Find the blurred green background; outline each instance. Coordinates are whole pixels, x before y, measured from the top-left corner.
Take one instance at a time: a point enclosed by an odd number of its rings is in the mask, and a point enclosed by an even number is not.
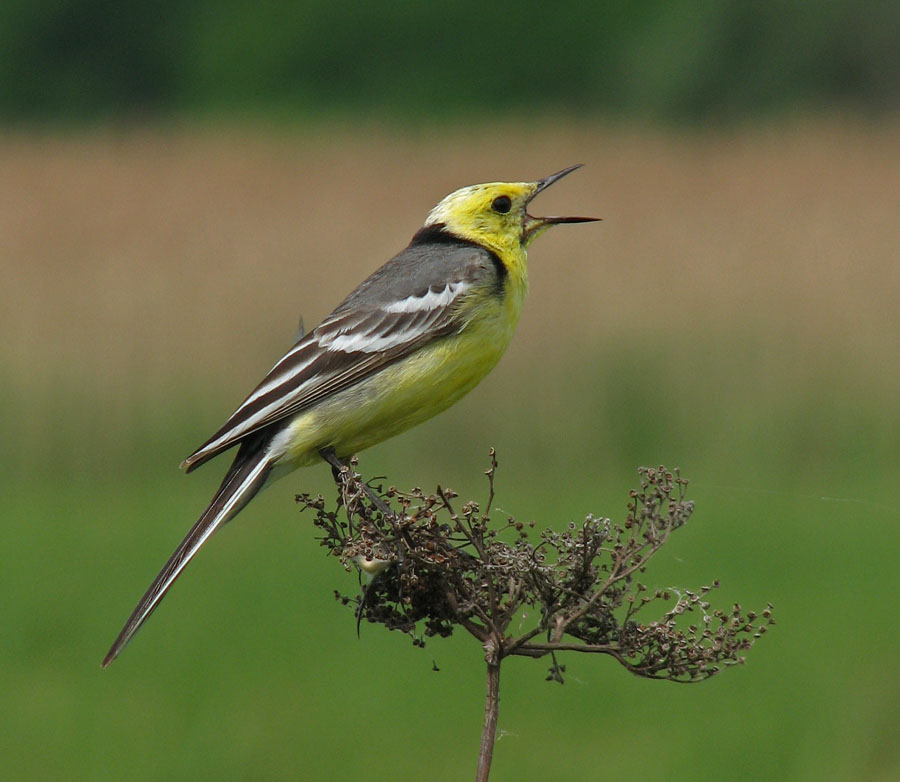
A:
[[[106,672],[99,662],[134,603],[215,490],[225,460],[185,479],[176,465],[214,430],[292,341],[299,315],[311,326],[363,277],[404,246],[431,206],[454,188],[479,180],[536,178],[578,161],[587,167],[541,197],[542,212],[597,214],[603,224],[559,228],[532,247],[530,298],[510,352],[483,385],[445,415],[362,456],[362,469],[401,486],[444,484],[481,499],[489,446],[499,449],[498,506],[520,518],[557,528],[590,512],[621,518],[638,464],[666,463],[691,478],[697,513],[657,557],[647,583],[688,588],[721,579],[718,603],[775,604],[778,626],[748,654],[748,665],[690,688],[634,679],[610,660],[569,657],[566,685],[545,683],[543,662],[513,659],[504,665],[494,779],[900,779],[900,636],[892,601],[900,586],[900,512],[894,500],[900,473],[900,120],[900,5],[890,2],[515,4],[156,3],[10,2],[0,16],[0,471],[3,619],[0,628],[0,774],[6,779],[280,779],[454,780],[473,776],[483,705],[482,655],[463,636],[415,650],[406,638],[367,626],[357,640],[352,615],[331,597],[355,584],[322,551],[291,499],[296,490],[333,492],[325,467],[295,473],[263,495],[201,553],[127,652]]]
[[[333,111],[358,120],[361,114],[397,113],[404,119],[509,111],[628,112],[663,118],[739,117],[803,106],[845,105],[873,112],[896,107],[900,86],[900,7],[890,0],[843,0],[763,2],[706,0],[587,3],[562,0],[551,8],[539,0],[486,6],[478,0],[441,4],[414,2],[353,2],[273,0],[259,5],[227,0],[132,0],[126,4],[97,0],[6,0],[0,22],[0,107],[11,116],[58,118],[60,112],[100,118],[130,113],[239,109],[314,117]]]

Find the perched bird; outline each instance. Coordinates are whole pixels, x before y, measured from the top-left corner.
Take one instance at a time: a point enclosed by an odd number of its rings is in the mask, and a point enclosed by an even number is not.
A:
[[[187,473],[235,445],[238,451],[215,496],[138,603],[101,665],[108,666],[136,633],[198,550],[219,527],[231,519],[266,485],[296,468],[325,460],[337,468],[341,460],[424,421],[449,407],[479,383],[498,361],[511,340],[527,290],[526,249],[536,237],[555,224],[589,222],[595,217],[533,217],[526,209],[535,195],[581,166],[573,166],[538,181],[482,184],[462,188],[445,197],[432,211],[407,248],[372,274],[313,330],[301,336],[215,434],[181,463]]]

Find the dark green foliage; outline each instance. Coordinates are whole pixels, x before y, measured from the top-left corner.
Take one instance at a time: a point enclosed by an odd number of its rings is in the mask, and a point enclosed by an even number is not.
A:
[[[99,0],[7,1],[0,17],[0,110],[9,118],[118,116],[149,112],[262,109],[307,114],[364,110],[381,116],[442,117],[457,111],[495,114],[511,110],[558,109],[573,113],[615,112],[678,119],[737,117],[801,106],[854,106],[886,111],[900,104],[900,6],[887,0],[759,3],[747,1],[731,2],[560,3],[550,6],[535,0],[490,7],[472,0],[443,4],[369,2],[362,4],[278,1],[262,4],[176,0],[112,3]]]

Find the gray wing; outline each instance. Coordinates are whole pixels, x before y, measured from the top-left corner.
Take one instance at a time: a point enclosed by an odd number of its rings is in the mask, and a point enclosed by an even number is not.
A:
[[[501,274],[505,274],[502,264],[493,253],[478,245],[454,237],[439,230],[424,233],[430,229],[424,229],[416,236],[437,237],[437,241],[416,241],[373,273],[345,298],[328,318],[347,310],[369,309],[388,305],[399,300],[420,296],[430,287],[442,287],[450,280],[465,280],[482,284],[497,285]]]
[[[437,339],[462,331],[466,324],[464,303],[473,291],[499,285],[497,261],[491,253],[475,245],[442,241],[413,244],[366,279],[316,328],[297,342],[272,368],[263,380],[208,441],[181,463],[188,472],[262,428],[293,415],[375,373]]]

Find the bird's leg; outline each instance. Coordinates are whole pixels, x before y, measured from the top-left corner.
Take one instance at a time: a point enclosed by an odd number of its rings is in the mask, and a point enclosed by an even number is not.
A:
[[[325,448],[320,450],[320,456],[331,466],[334,479],[340,489],[343,485],[342,472],[344,468],[351,469],[336,454],[333,448]],[[397,515],[383,499],[367,484],[361,481],[360,485],[370,500],[385,518],[398,519]],[[357,615],[357,631],[361,621],[369,588],[372,582],[364,588]],[[397,544],[397,561],[402,567],[405,559],[402,545],[398,539]],[[413,547],[413,543],[406,530],[401,529],[400,534],[408,546]],[[381,576],[379,572],[373,581]]]
[[[342,491],[344,485],[343,472],[344,468],[350,469],[348,465],[338,458],[333,448],[320,449],[320,455],[331,467],[333,476],[336,484]],[[385,518],[396,517],[395,513],[379,495],[367,484],[361,481],[360,485],[370,500]],[[379,572],[363,587],[356,613],[357,627],[357,633],[359,637],[361,622],[365,613],[365,609],[370,590],[378,579],[382,577],[382,573]],[[404,560],[404,555],[402,545],[397,546],[398,562],[402,564]],[[406,542],[411,546],[411,540]]]
[[[342,485],[341,471],[346,467],[349,471],[349,466],[337,457],[333,448],[325,448],[320,450],[320,455],[331,467],[335,482],[340,486]],[[394,512],[386,502],[366,483],[361,481],[360,485],[369,499],[382,514],[386,517],[396,516]]]
[[[341,469],[334,464],[330,464],[331,468],[333,479],[338,487],[342,489]]]

